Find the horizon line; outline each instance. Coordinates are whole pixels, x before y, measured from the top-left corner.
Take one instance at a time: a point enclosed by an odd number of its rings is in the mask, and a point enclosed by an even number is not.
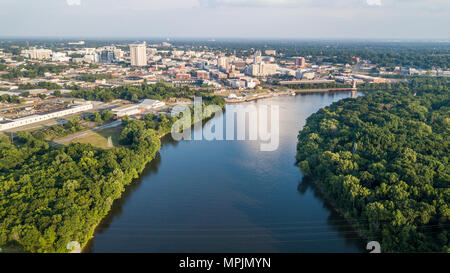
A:
[[[169,42],[172,40],[178,41],[195,40],[207,42],[220,41],[234,41],[238,40],[253,41],[259,41],[263,40],[272,41],[376,41],[380,42],[381,41],[385,42],[387,41],[394,42],[398,41],[403,42],[450,42],[450,38],[350,38],[352,37],[328,38],[324,37],[320,38],[311,38],[267,37],[215,37],[201,36],[197,37],[167,36],[134,36],[112,37],[105,36],[103,37],[77,36],[47,36],[43,35],[29,36],[24,35],[10,36],[0,36],[0,40],[28,40],[72,40],[100,41],[105,40],[164,40]]]

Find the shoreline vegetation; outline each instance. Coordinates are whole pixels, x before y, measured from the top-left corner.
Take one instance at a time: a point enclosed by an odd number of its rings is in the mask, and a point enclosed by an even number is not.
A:
[[[127,117],[123,118],[123,126],[119,139],[120,146],[106,150],[100,149],[88,144],[74,142],[67,146],[52,147],[40,134],[34,135],[27,132],[18,133],[14,145],[5,135],[0,139],[0,246],[3,252],[71,252],[73,249],[67,249],[68,243],[75,241],[83,249],[92,237],[97,226],[108,214],[114,201],[120,198],[128,185],[141,174],[145,168],[155,157],[161,146],[160,137],[171,132],[171,127],[178,118],[161,115],[148,114],[141,120],[132,120]],[[216,104],[223,108],[225,104],[223,99],[216,97],[207,97],[204,101],[204,107],[209,104]],[[202,116],[200,122],[208,117]],[[191,123],[198,122],[192,118]]]
[[[320,193],[324,201],[325,202],[337,213],[346,221],[350,224],[351,228],[355,231],[362,240],[367,240],[368,236],[367,235],[363,233],[363,231],[356,228],[357,225],[356,225],[354,220],[346,217],[342,210],[337,206],[333,200],[327,193],[320,182],[320,180],[309,179],[310,184]],[[306,177],[306,179],[310,178],[311,177]]]
[[[448,80],[444,78],[434,79],[415,79],[407,83],[398,83],[389,87],[383,86],[386,91],[372,93],[356,99],[344,99],[320,110],[308,118],[305,127],[299,132],[296,159],[301,170],[326,197],[339,213],[352,223],[355,229],[369,240],[379,241],[383,252],[449,252],[449,231],[450,173],[448,161],[449,99]]]
[[[177,118],[164,116],[148,115],[141,120],[131,120],[125,117],[119,140],[121,146],[106,150],[96,148],[89,144],[73,143],[67,146],[51,147],[41,134],[19,133],[13,145],[5,135],[0,141],[0,247],[7,252],[68,252],[67,243],[78,240],[83,251],[98,226],[109,212],[114,201],[120,198],[128,185],[141,174],[144,169],[155,157],[160,148],[160,139],[169,133]],[[333,176],[333,183],[341,186],[342,193],[350,189],[349,199],[354,207],[359,209],[372,193],[367,194],[370,185],[377,186],[381,179],[370,171],[386,171],[386,160],[373,164],[361,177],[353,173],[358,182],[347,174],[360,170],[368,162],[354,162],[351,155],[336,150],[341,143],[326,143],[334,147],[330,152],[339,155],[339,161],[330,163],[325,172],[320,162],[324,157],[317,141],[322,141],[327,137],[352,136],[351,127],[342,128],[338,118],[344,106],[353,100],[346,99],[320,110],[308,118],[306,127],[300,132],[297,157],[300,167],[307,177],[313,178],[332,206],[351,223],[362,237],[381,240],[383,251],[393,251],[408,252],[413,251],[405,234],[420,233],[412,237],[422,244],[418,250],[449,251],[445,246],[440,249],[434,244],[448,239],[448,233],[445,229],[449,214],[448,203],[448,191],[443,193],[444,199],[432,204],[421,202],[419,212],[413,215],[394,214],[397,228],[408,225],[408,231],[399,230],[396,234],[402,242],[391,238],[387,241],[382,241],[391,230],[381,230],[391,219],[386,216],[394,204],[376,203],[370,219],[365,221],[355,216],[353,211],[342,205],[324,181],[329,181],[318,173],[330,175],[330,171],[336,171],[340,168],[347,168],[345,175]],[[370,95],[369,99],[383,97],[383,103],[358,106],[371,123],[385,123],[386,113],[379,111],[412,111],[412,115],[419,116],[420,122],[407,123],[427,133],[430,126],[435,133],[437,128],[448,126],[448,108],[444,106],[448,99],[448,83],[446,78],[422,79],[386,85],[369,84],[357,87],[363,91],[387,90]],[[118,89],[113,95],[126,99],[140,99],[154,96],[164,85],[154,87],[142,86],[144,93],[134,94],[140,90]],[[420,226],[411,226],[418,218],[427,223],[435,223],[444,228],[429,246],[427,234],[422,237]],[[433,181],[437,175],[439,187],[448,186],[448,168],[442,167],[446,157],[433,163]],[[225,99],[215,96],[205,96],[204,105],[214,104],[225,107]],[[331,107],[340,109],[318,125],[310,126]],[[400,176],[390,173],[391,184],[398,183],[403,187],[405,183]],[[364,146],[352,143],[342,147],[348,150],[364,151]],[[383,195],[412,195],[396,188]],[[350,117],[352,127],[362,125],[360,120]],[[437,195],[433,184],[426,178],[427,183],[432,185],[428,195]],[[417,92],[417,98],[430,98],[431,102],[415,102]],[[318,138],[309,134],[311,127],[316,129]],[[79,97],[91,97],[92,95],[78,91]],[[196,94],[188,89],[181,97]],[[362,201],[357,199],[361,193],[365,197]],[[439,111],[434,111],[440,98]],[[411,99],[413,107],[407,102],[401,100]],[[167,89],[167,96],[175,90]],[[368,113],[368,106],[375,114]],[[431,118],[433,124],[426,124]],[[202,116],[203,122],[209,118]],[[300,152],[304,148],[308,153]],[[398,246],[407,247],[402,250]],[[395,103],[386,101],[392,99]],[[440,140],[433,145],[439,145]],[[397,140],[404,141],[405,137]]]
[[[101,220],[98,223],[93,229],[93,234],[91,238],[81,247],[80,252],[81,253],[82,253],[87,249],[85,249],[88,245],[88,244],[94,237],[95,232],[105,218],[106,216]],[[194,116],[192,115],[193,119],[192,117],[191,123],[192,125],[196,122],[202,122],[203,124],[207,122],[208,120],[212,119],[215,115],[215,113],[210,113],[202,117],[202,120],[200,121],[196,121],[194,120]],[[165,131],[163,132],[157,136],[160,140],[165,137],[169,135],[172,132],[170,131]],[[225,106],[225,104],[224,103],[220,103],[220,107],[223,109]],[[148,162],[146,166],[152,162],[154,158],[149,162]],[[115,200],[115,201],[121,198],[122,196]],[[132,180],[130,184],[134,182]],[[70,253],[74,253],[76,252],[72,252]],[[126,189],[125,187],[124,192]]]

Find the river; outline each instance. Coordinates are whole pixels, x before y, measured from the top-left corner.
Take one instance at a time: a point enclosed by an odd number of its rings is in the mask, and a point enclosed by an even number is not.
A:
[[[272,152],[260,151],[260,143],[256,141],[174,141],[169,136],[162,139],[163,144],[158,156],[146,169],[142,175],[127,188],[122,197],[114,203],[111,213],[103,220],[96,230],[94,237],[85,248],[86,252],[292,252],[363,252],[364,243],[344,219],[337,214],[307,181],[302,181],[302,175],[295,163],[296,148],[298,131],[304,126],[307,117],[321,108],[339,100],[350,96],[350,92],[340,92],[276,97],[249,102],[258,106],[264,104],[280,105],[280,136],[278,149]],[[221,118],[220,114],[213,119]]]

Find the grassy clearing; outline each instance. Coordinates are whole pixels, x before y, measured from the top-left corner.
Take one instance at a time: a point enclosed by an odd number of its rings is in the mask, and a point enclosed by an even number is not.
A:
[[[103,129],[96,131],[91,132],[88,134],[75,139],[64,144],[68,145],[71,141],[72,142],[88,143],[96,147],[103,149],[108,149],[108,139],[111,135],[113,146],[118,146],[119,144],[119,139],[120,133],[123,128],[123,126],[119,126],[115,127]]]

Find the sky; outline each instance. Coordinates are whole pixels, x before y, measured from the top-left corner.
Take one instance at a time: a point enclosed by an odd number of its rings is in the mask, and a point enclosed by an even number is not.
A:
[[[306,39],[450,39],[450,0],[0,0],[0,37],[42,37],[119,38],[209,38],[263,38]]]

